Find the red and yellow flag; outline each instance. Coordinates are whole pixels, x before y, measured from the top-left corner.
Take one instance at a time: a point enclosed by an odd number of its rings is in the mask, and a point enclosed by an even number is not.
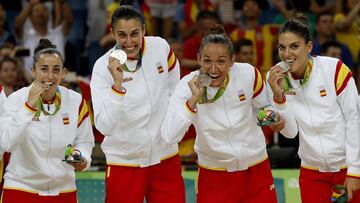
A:
[[[334,81],[336,89],[336,93],[337,95],[341,94],[341,93],[345,88],[346,87],[349,80],[352,76],[352,72],[350,70],[342,61],[338,61],[337,66],[336,64],[336,69]]]

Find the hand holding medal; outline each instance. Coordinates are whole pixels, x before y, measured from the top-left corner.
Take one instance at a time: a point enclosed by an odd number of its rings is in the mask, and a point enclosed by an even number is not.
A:
[[[345,186],[341,185],[336,185],[332,187],[332,191],[333,191],[332,195],[331,200],[332,203],[346,203],[348,199],[347,190]]]
[[[289,71],[290,67],[289,63],[282,61],[278,63],[274,66],[277,66],[281,68],[282,69],[281,73],[285,74],[284,75],[282,87],[283,87],[283,92],[286,93],[292,90],[293,88],[293,87],[288,76],[287,72]]]
[[[76,171],[81,171],[86,168],[87,162],[85,158],[84,158],[79,150],[75,149],[73,145],[70,144],[66,147],[65,152],[65,157],[63,161],[71,165],[75,168]]]
[[[109,59],[109,63],[108,68],[113,78],[115,83],[114,84],[115,88],[120,89],[121,89],[122,82],[123,78],[123,66],[125,63],[127,59],[127,55],[126,54],[123,50],[119,49],[114,49],[111,53]]]
[[[50,88],[52,83],[46,82],[40,82],[36,80],[31,84],[30,88],[27,101],[26,103],[32,107],[35,108],[37,105],[38,101],[40,98],[42,93]]]
[[[275,111],[268,109],[265,108],[261,108],[258,112],[257,118],[258,120],[258,126],[269,126],[274,123],[278,121],[278,119],[276,115]]]
[[[210,86],[212,82],[212,79],[208,74],[204,73],[201,72],[198,76],[198,81],[200,86],[203,87]]]

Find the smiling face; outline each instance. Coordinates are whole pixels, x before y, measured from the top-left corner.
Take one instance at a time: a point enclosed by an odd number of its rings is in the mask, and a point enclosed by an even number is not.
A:
[[[145,30],[144,26],[141,22],[140,20],[134,19],[124,20],[126,19],[119,19],[114,25],[114,27],[112,31],[115,39],[118,45],[120,45],[122,49],[126,52],[128,58],[138,58],[140,49],[141,49],[142,44],[142,40],[145,34]]]
[[[43,85],[48,85],[51,87],[45,91],[50,94],[55,93],[57,85],[59,85],[63,77],[64,77],[63,64],[61,57],[58,54],[54,53],[43,53],[39,55],[38,59],[35,64],[35,66],[32,70],[32,73],[36,81]]]
[[[230,67],[233,65],[234,61],[234,57],[230,56],[229,52],[227,48],[224,44],[218,44],[210,43],[206,45],[205,45],[198,56],[198,61],[200,65],[201,66],[200,71],[209,75],[212,79],[211,87],[217,87],[221,86],[221,85],[229,71]]]
[[[278,50],[280,59],[290,64],[290,66],[291,66],[289,71],[294,75],[300,78],[302,78],[306,68],[308,61],[308,57],[311,51],[313,46],[311,41],[310,41],[306,43],[304,39],[298,35],[291,32],[285,32],[279,35],[278,46]]]

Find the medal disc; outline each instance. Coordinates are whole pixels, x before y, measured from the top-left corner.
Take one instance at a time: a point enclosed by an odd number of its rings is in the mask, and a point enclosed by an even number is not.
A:
[[[127,59],[127,55],[123,50],[119,49],[116,49],[112,51],[110,55],[110,56],[115,58],[119,60],[121,65],[125,63]]]
[[[290,69],[290,65],[287,63],[283,61],[282,61],[278,63],[274,66],[278,66],[282,68],[284,73],[288,71]]]
[[[198,80],[200,84],[200,86],[204,87],[209,86],[212,82],[212,78],[208,75],[204,73],[200,73],[198,77]]]

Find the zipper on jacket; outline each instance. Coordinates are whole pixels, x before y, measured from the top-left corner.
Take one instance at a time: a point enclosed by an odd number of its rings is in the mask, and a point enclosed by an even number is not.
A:
[[[50,176],[51,176],[51,180],[47,185],[47,190],[49,194],[50,192],[50,184],[53,180],[53,176],[49,162],[49,157],[51,153],[51,143],[52,139],[51,141],[52,135],[52,117],[50,116],[48,116],[49,124],[49,132],[50,130],[49,137],[49,141],[47,157],[47,164]]]
[[[235,157],[236,157],[236,168],[238,168],[239,156],[236,150],[231,141],[230,137],[230,133],[229,131],[226,135],[227,140],[231,148],[233,149]],[[224,99],[222,98],[220,99],[222,100],[224,106],[224,110],[228,123],[230,129],[231,126],[231,122],[228,115],[226,104]],[[231,129],[230,130],[231,132]]]
[[[321,157],[324,157],[323,160],[327,167],[329,167],[329,163],[328,165],[326,154],[325,154],[323,146],[322,141],[320,134],[317,129],[313,126],[313,118],[310,106],[307,99],[304,88],[301,88],[303,93],[305,102],[307,106],[307,108],[309,112],[311,124],[311,127],[315,132],[319,140],[321,152]]]
[[[152,102],[152,98],[150,93],[149,84],[148,84],[145,76],[144,69],[142,69],[142,73],[141,71],[144,81],[146,87],[149,100],[150,104],[149,115],[150,113],[148,121],[145,128],[146,128],[146,132],[147,132],[150,143],[149,142],[150,146],[150,149],[148,159],[149,165],[151,164],[152,152],[152,145],[153,145],[152,141],[152,137],[150,133],[149,132],[148,128],[148,124],[151,119],[152,113],[152,107],[153,103]]]

